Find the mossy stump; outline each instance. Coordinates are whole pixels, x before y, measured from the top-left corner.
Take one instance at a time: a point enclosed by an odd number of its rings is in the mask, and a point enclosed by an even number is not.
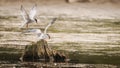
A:
[[[54,50],[53,50],[50,48],[49,47],[47,43],[47,41],[43,40],[42,40],[38,41],[38,42],[31,45],[27,45],[25,48],[24,52],[21,57],[20,60],[23,61],[30,61],[41,62],[45,61],[43,62],[65,62],[66,61],[66,57],[62,52],[62,54]]]

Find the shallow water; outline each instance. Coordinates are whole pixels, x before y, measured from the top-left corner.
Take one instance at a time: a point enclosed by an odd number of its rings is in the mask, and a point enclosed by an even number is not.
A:
[[[69,62],[72,63],[82,63],[95,64],[120,64],[120,60],[119,62],[120,59],[119,57],[120,57],[120,56],[113,56],[111,55],[112,56],[104,55],[95,55],[83,54],[79,54],[79,52],[73,52],[68,54],[70,55],[68,56],[70,60]],[[18,59],[21,57],[21,53],[17,54],[19,53],[14,54],[16,53],[9,54],[7,53],[1,53],[0,56],[1,54],[0,58],[1,56],[0,60],[2,61],[6,61],[8,63],[13,63],[21,61]]]
[[[39,28],[43,30],[48,23],[52,20],[52,17],[59,17],[59,18],[49,29],[50,36],[52,37],[48,42],[48,43],[52,49],[63,52],[66,54],[68,59],[70,59],[67,64],[62,64],[58,63],[58,64],[53,63],[54,68],[55,67],[65,66],[70,67],[93,68],[115,68],[120,67],[120,45],[120,28],[119,11],[115,11],[120,9],[114,7],[114,5],[112,11],[108,12],[108,10],[111,10],[111,7],[107,6],[107,9],[103,7],[106,7],[106,5],[96,6],[93,7],[82,4],[82,5],[76,4],[78,5],[72,4],[73,5],[67,4],[61,4],[57,5],[55,6],[57,7],[47,5],[43,5],[42,7],[38,5],[40,7],[40,12],[38,15],[38,19],[42,20],[41,21],[40,23],[36,24],[32,24],[31,23],[30,28]],[[19,14],[18,10],[20,6],[13,6],[9,5],[11,6],[1,6],[1,15],[5,15],[4,16],[0,16],[0,47],[1,45],[0,52],[0,68],[12,68],[17,67],[17,68],[21,67],[25,68],[32,67],[37,67],[37,66],[46,68],[48,65],[48,68],[52,66],[49,66],[53,64],[49,63],[33,62],[20,62],[19,58],[21,57],[23,50],[25,46],[31,44],[31,42],[34,42],[36,38],[35,39],[34,35],[29,34],[25,34],[27,35],[20,33],[23,31],[28,29],[24,28],[20,29],[18,28],[21,24],[22,19]],[[48,9],[50,9],[50,13],[48,13]],[[77,13],[75,9],[79,9]],[[97,14],[96,11],[92,9],[97,9]],[[15,12],[15,14],[14,15],[11,13]],[[44,8],[42,12],[41,8]],[[66,8],[70,8],[67,11]],[[11,11],[12,8],[15,11]],[[83,14],[80,14],[82,10]],[[64,11],[62,14],[61,10]],[[77,7],[80,6],[80,9]],[[56,16],[51,16],[51,15],[55,15]],[[118,17],[113,17],[113,16],[117,16]]]

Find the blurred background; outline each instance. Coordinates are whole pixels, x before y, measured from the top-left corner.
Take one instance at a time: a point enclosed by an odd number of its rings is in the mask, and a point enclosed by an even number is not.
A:
[[[77,2],[96,2],[101,3],[105,2],[103,3],[107,2],[116,3],[120,2],[119,0],[1,0],[1,2],[9,2],[14,1],[12,2],[21,1],[34,2],[34,1],[45,2],[53,1],[60,2],[70,2],[68,3]]]
[[[2,3],[7,3],[5,4],[10,3],[23,2],[25,2],[29,3],[27,2],[31,3],[35,3],[33,2],[38,3],[46,3],[44,2],[48,3],[52,2],[59,3],[66,3],[64,2],[69,3],[102,3],[100,4],[107,3],[116,3],[114,4],[118,3],[119,5],[120,1],[118,0],[2,0],[0,1],[2,5]]]
[[[17,61],[19,60],[19,58],[23,52],[26,45],[31,45],[31,43],[36,41],[36,36],[32,34],[22,34],[23,31],[28,30],[24,27],[21,29],[19,29],[20,26],[24,21],[21,15],[21,11],[20,8],[22,4],[27,11],[28,11],[32,8],[34,4],[37,4],[37,13],[35,17],[38,19],[38,24],[30,24],[30,29],[36,28],[41,29],[43,30],[48,23],[55,17],[57,17],[58,18],[56,22],[49,28],[48,33],[50,34],[51,38],[48,42],[48,43],[53,50],[56,50],[64,52],[68,55],[71,60],[70,62],[72,63],[89,64],[108,64],[108,68],[110,64],[114,67],[111,68],[119,67],[120,61],[120,10],[120,0],[0,0],[0,63],[12,63],[11,60]],[[101,67],[100,66],[102,65],[98,65],[98,68],[105,68],[105,66]],[[9,60],[10,60],[9,62],[5,62]],[[112,64],[116,64],[116,66],[115,66]],[[85,67],[88,68],[90,67]]]

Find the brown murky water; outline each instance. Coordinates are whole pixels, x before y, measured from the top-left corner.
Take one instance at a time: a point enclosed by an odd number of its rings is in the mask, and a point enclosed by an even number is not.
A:
[[[71,59],[69,63],[61,63],[55,64],[57,63],[46,63],[46,64],[38,62],[34,62],[23,63],[19,62],[19,58],[21,55],[25,46],[31,44],[32,42],[36,42],[37,37],[33,34],[23,34],[24,31],[27,30],[25,27],[21,29],[19,28],[21,24],[23,21],[21,16],[20,15],[20,7],[21,3],[18,3],[13,5],[10,3],[6,5],[2,4],[1,3],[0,10],[0,47],[1,45],[0,52],[0,57],[1,62],[0,63],[0,67],[5,68],[18,67],[29,67],[28,65],[35,67],[40,66],[37,68],[42,67],[49,67],[53,64],[53,67],[58,67],[62,66],[63,67],[67,67],[71,66],[72,67],[93,68],[109,68],[107,67],[115,68],[119,67],[120,61],[120,45],[120,22],[119,18],[120,13],[119,6],[114,4],[106,3],[108,4],[100,4],[78,3],[69,4],[67,3],[56,3],[52,4],[52,2],[50,3],[45,3],[39,4],[38,2],[38,12],[36,17],[40,20],[37,21],[40,23],[36,24],[30,24],[30,29],[34,28],[38,28],[43,30],[49,21],[50,22],[54,17],[58,17],[58,20],[49,28],[48,33],[50,34],[51,38],[50,40],[47,40],[50,47],[53,49],[64,52],[69,56],[67,57]],[[23,3],[24,6],[28,9],[34,4],[29,3],[27,4]]]

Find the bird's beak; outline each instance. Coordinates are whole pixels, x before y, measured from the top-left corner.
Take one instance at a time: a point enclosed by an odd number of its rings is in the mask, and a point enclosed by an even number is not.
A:
[[[47,34],[48,38],[50,39],[51,38],[49,34]]]
[[[36,24],[37,23],[37,19],[35,19]]]

